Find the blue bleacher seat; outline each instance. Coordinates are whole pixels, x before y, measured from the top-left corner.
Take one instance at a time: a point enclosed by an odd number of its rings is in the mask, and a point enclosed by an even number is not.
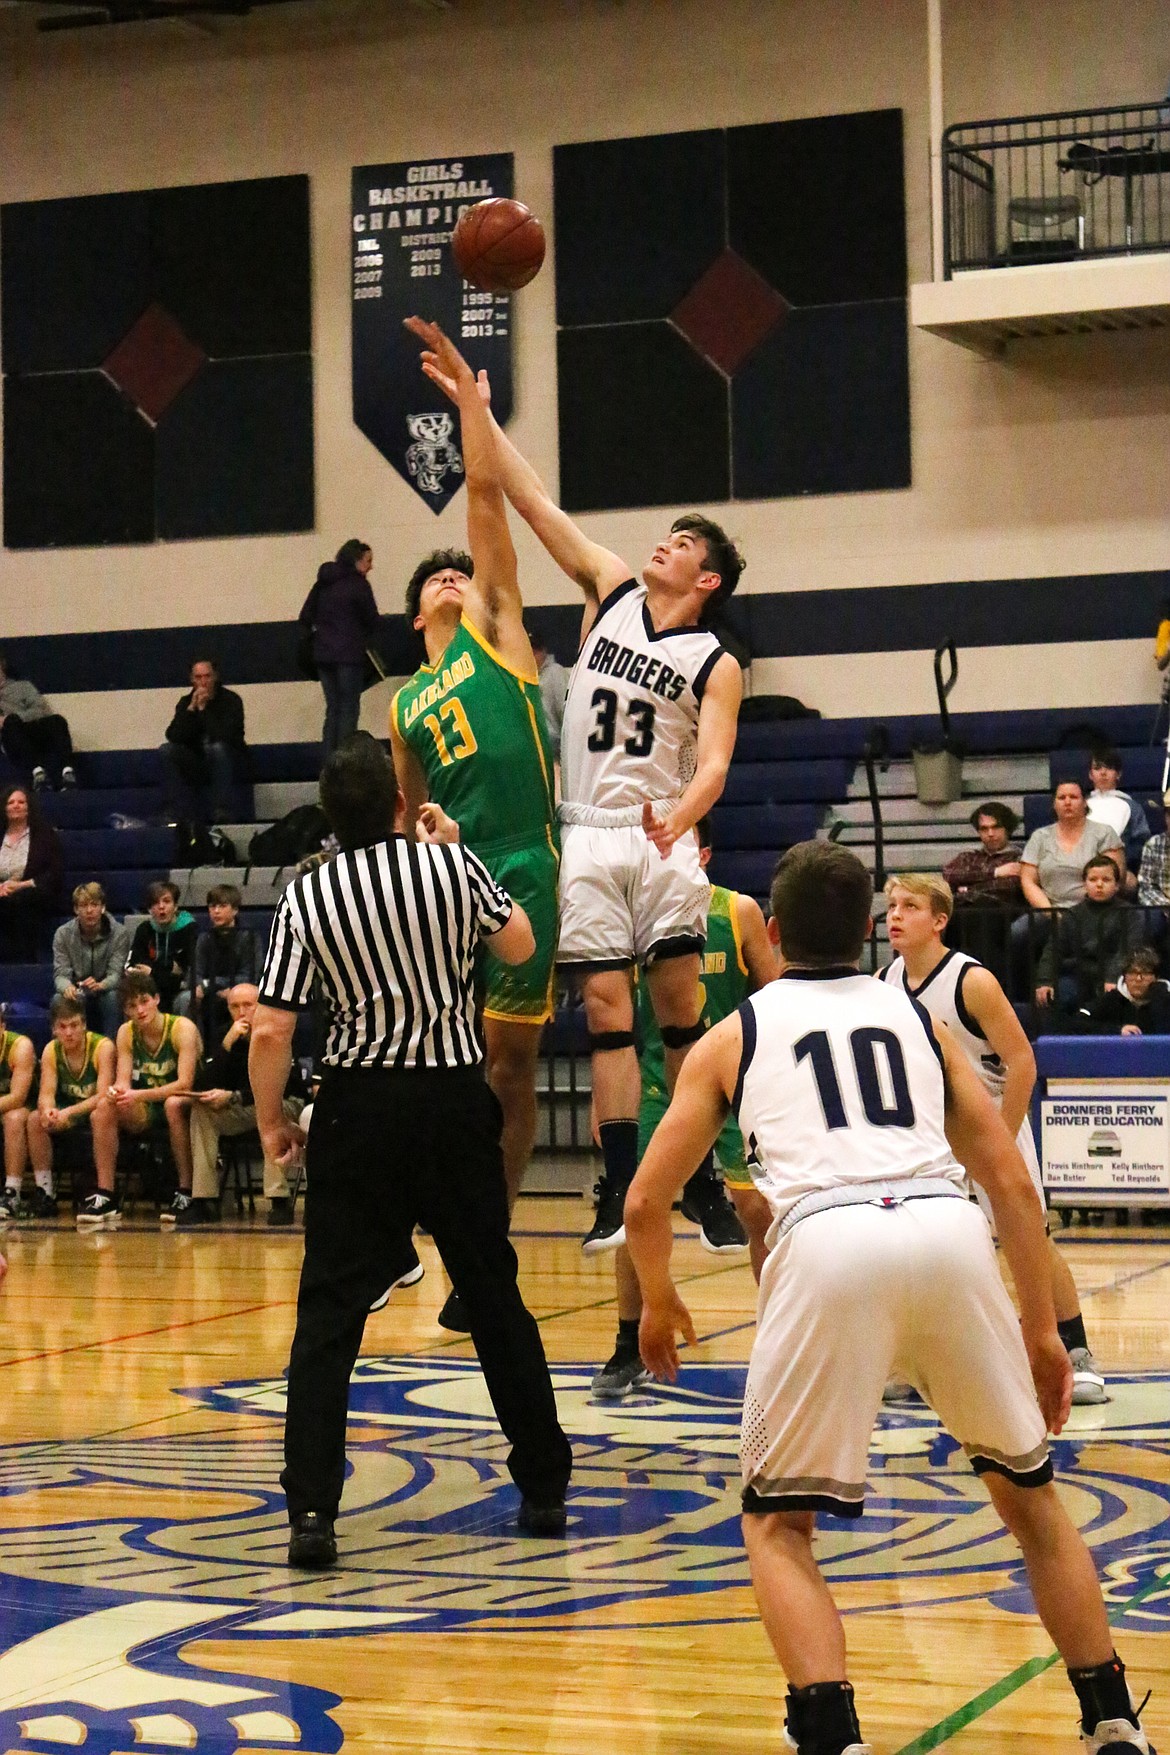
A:
[[[814,837],[823,813],[820,805],[808,803],[780,805],[762,802],[749,804],[722,804],[713,808],[711,814],[712,842],[716,851],[769,848],[775,854],[779,849]]]
[[[175,842],[174,832],[167,826],[139,829],[64,829],[60,833],[64,861],[72,869],[90,869],[96,872],[151,869],[171,864]]]
[[[827,803],[843,800],[847,795],[855,764],[848,760],[825,760],[741,759],[738,744],[720,803],[727,805],[761,802],[777,803],[822,801]]]
[[[1063,1036],[1042,1036],[1034,1043],[1039,1078],[1170,1078],[1170,1036],[1123,1037],[1118,1035],[1085,1037]]]

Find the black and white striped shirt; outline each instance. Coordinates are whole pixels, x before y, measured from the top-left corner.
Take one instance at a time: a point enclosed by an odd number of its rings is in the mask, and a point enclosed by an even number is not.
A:
[[[315,973],[320,977],[333,1015],[323,1060],[330,1067],[445,1068],[476,1065],[483,1059],[474,1020],[473,971],[477,943],[502,929],[512,913],[512,900],[494,881],[478,858],[462,845],[420,845],[396,835],[386,841],[341,855],[292,881],[276,912],[259,992],[262,1005],[294,1010],[306,1004]]]

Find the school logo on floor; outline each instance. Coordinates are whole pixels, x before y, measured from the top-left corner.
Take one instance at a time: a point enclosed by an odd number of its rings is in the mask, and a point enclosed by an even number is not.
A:
[[[604,1612],[606,1622],[678,1623],[752,1612],[719,1593],[748,1584],[738,1516],[738,1425],[743,1367],[688,1366],[680,1383],[606,1408],[589,1402],[590,1366],[556,1367],[553,1380],[576,1459],[566,1542],[526,1540],[515,1531],[516,1494],[479,1369],[461,1362],[366,1356],[359,1361],[351,1393],[351,1445],[337,1572],[312,1577],[287,1572],[287,1521],[278,1484],[284,1380],[244,1380],[193,1393],[218,1411],[272,1417],[271,1436],[234,1441],[229,1434],[16,1445],[0,1449],[0,1749],[48,1752],[83,1743],[89,1755],[188,1748],[225,1754],[296,1747],[305,1755],[332,1755],[341,1745],[333,1694],[187,1661],[183,1649],[199,1639],[254,1648],[261,1640],[544,1624]],[[880,1607],[888,1578],[928,1580],[933,1602],[981,1598],[1030,1613],[1018,1551],[1000,1529],[963,1456],[926,1409],[883,1414],[873,1442],[867,1515],[857,1525],[825,1518],[817,1549],[830,1583],[849,1582],[852,1613]],[[1056,1455],[1071,1509],[1093,1545],[1115,1620],[1148,1630],[1170,1628],[1170,1469],[1170,1374],[1114,1377],[1109,1405],[1077,1410]]]

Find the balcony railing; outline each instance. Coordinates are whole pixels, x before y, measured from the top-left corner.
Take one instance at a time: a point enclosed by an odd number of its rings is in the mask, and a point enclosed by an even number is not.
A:
[[[943,137],[945,274],[948,279],[960,271],[1060,262],[1170,249],[1170,102],[966,123],[948,128]]]

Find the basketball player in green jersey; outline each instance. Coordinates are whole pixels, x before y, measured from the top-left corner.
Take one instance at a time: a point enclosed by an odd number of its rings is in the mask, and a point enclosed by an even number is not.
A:
[[[700,961],[702,1020],[707,1029],[733,1013],[749,994],[777,978],[775,957],[759,905],[750,897],[712,885],[705,946]],[[773,1216],[765,1198],[756,1188],[746,1161],[744,1143],[734,1116],[728,1116],[714,1149],[736,1212],[728,1210],[727,1197],[715,1176],[711,1153],[687,1183],[682,1196],[682,1215],[699,1225],[701,1243],[713,1253],[733,1253],[745,1247],[743,1233],[736,1221],[737,1212],[746,1232],[757,1284],[766,1253],[765,1237]],[[653,1381],[638,1355],[638,1330],[643,1302],[632,1262],[623,1243],[615,1257],[619,1325],[614,1354],[594,1376],[590,1392],[597,1401],[616,1401]],[[642,1081],[638,1150],[639,1162],[670,1103],[664,1047],[645,982],[638,983],[635,1008],[642,1045],[640,1064]],[[704,870],[712,857],[709,821],[703,817],[695,828]]]
[[[189,1099],[202,1049],[200,1034],[190,1019],[161,1012],[157,988],[151,976],[132,972],[124,977],[119,989],[127,1018],[117,1034],[116,1079],[109,1093],[120,1129],[139,1136],[151,1128],[167,1128],[179,1184],[171,1206],[160,1214],[162,1224],[179,1223],[191,1206],[193,1163],[188,1112]]]
[[[0,1225],[18,1216],[23,1178],[27,1157],[28,1099],[36,1067],[35,1049],[30,1038],[2,1027],[2,1008],[0,1008],[0,1126],[3,1136],[5,1184],[0,1200]],[[35,1204],[27,1214],[21,1211],[19,1216],[50,1217],[56,1214],[56,1203],[52,1199],[50,1183],[50,1191],[37,1190],[45,1196],[44,1202]]]
[[[389,721],[395,768],[404,792],[410,833],[422,804],[430,799],[459,824],[461,837],[527,912],[537,941],[536,955],[516,968],[488,958],[483,1014],[488,1080],[504,1111],[502,1146],[510,1209],[514,1204],[531,1153],[536,1129],[535,1077],[542,1025],[553,1015],[552,975],[556,948],[559,845],[555,821],[553,762],[541,700],[537,666],[523,621],[516,560],[499,481],[491,421],[470,369],[448,338],[435,326],[412,318],[407,325],[426,346],[422,369],[454,383],[461,418],[470,554],[442,550],[420,563],[407,589],[407,615],[426,641],[427,661],[393,698]],[[458,1313],[449,1304],[440,1320]]]
[[[77,1212],[78,1229],[115,1228],[120,1220],[115,1194],[115,1174],[118,1142],[117,1122],[108,1091],[116,1076],[116,1055],[113,1040],[87,1029],[83,1001],[58,994],[50,1009],[52,1038],[42,1053],[38,1100],[28,1119],[28,1150],[38,1179],[51,1178],[55,1168],[69,1167],[76,1190],[79,1175],[89,1173],[89,1148],[97,1178],[97,1191],[86,1198]]]

